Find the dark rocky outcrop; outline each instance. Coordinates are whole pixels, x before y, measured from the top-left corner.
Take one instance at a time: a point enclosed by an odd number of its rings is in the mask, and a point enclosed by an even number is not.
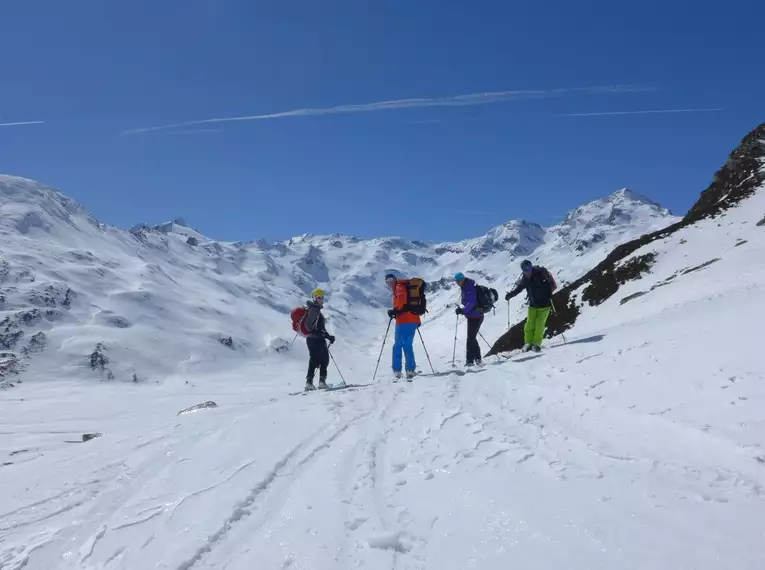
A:
[[[70,288],[59,285],[49,285],[40,290],[36,290],[31,292],[29,300],[33,305],[45,307],[55,307],[60,306],[69,309],[73,301],[77,297],[77,293]]]
[[[652,252],[634,258],[622,264],[607,267],[603,271],[592,276],[590,282],[583,291],[582,300],[592,306],[597,306],[612,296],[626,282],[640,278],[652,266],[656,259],[656,254]]]
[[[731,154],[726,163],[714,176],[712,184],[702,193],[700,198],[684,217],[683,222],[690,223],[722,213],[742,200],[754,194],[757,188],[765,182],[765,173],[762,168],[765,157],[765,123],[763,123],[745,137],[740,144]]]
[[[31,337],[28,344],[27,351],[33,353],[38,353],[44,351],[47,344],[47,338],[44,332],[38,332]]]
[[[731,154],[726,163],[714,176],[712,184],[702,192],[699,199],[681,221],[655,232],[644,235],[637,239],[618,246],[598,265],[580,278],[564,287],[552,297],[556,311],[550,314],[546,334],[548,338],[559,334],[572,327],[580,313],[580,308],[570,296],[584,285],[583,301],[593,305],[598,305],[614,294],[623,283],[630,279],[639,278],[655,259],[655,253],[650,259],[643,255],[619,267],[618,263],[637,250],[701,220],[719,215],[755,193],[758,187],[765,184],[765,172],[762,167],[765,156],[765,122],[745,137],[740,144]],[[486,356],[523,347],[523,330],[525,320],[516,324],[506,333],[496,341]]]
[[[0,324],[0,350],[12,350],[16,345],[24,336],[24,332],[20,330],[17,320],[9,316],[4,319]]]
[[[14,353],[0,353],[0,389],[6,389],[15,386],[11,380],[12,377],[16,377],[24,368],[20,359]]]
[[[716,262],[720,261],[720,258],[715,258],[697,266],[686,269],[681,272],[682,275],[684,275],[704,269],[709,266]]]
[[[647,294],[649,292],[647,291],[640,291],[625,297],[620,300],[620,305],[623,305],[630,301],[643,296]]]
[[[193,246],[194,247],[199,245],[199,240],[195,237],[191,236],[189,237],[188,237],[186,242],[189,246]]]
[[[90,356],[90,365],[92,370],[104,371],[109,362],[109,359],[106,353],[108,349],[101,343],[97,343],[96,347]]]
[[[218,339],[221,344],[233,350],[234,348],[234,343],[232,337],[228,336],[230,337],[222,337]]]

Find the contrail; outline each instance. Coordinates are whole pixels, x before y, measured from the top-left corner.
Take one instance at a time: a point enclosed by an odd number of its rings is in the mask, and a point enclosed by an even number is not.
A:
[[[623,85],[591,86],[593,87],[526,90],[517,90],[477,93],[444,97],[418,98],[384,101],[362,104],[352,104],[321,108],[305,108],[265,114],[203,119],[165,125],[141,128],[124,131],[122,135],[132,135],[162,130],[217,123],[247,121],[270,120],[292,117],[314,116],[351,113],[356,113],[429,107],[468,106],[491,104],[523,99],[552,97],[567,95],[585,95],[614,94],[656,91],[656,87]]]
[[[648,110],[626,111],[601,112],[579,113],[571,113],[559,114],[555,116],[576,117],[612,116],[615,115],[630,115],[653,114],[684,113],[715,112],[726,111],[722,108],[701,108],[697,109],[670,109]]]
[[[27,125],[42,124],[45,122],[43,121],[25,121],[21,122],[0,123],[0,127],[15,126]]]

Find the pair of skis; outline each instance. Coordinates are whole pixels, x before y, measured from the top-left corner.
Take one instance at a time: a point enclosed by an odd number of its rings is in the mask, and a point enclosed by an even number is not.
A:
[[[304,395],[313,393],[334,392],[347,390],[352,391],[363,389],[372,385],[371,383],[363,384],[350,384],[343,383],[337,384],[328,385],[326,389],[304,390],[297,392],[292,392],[289,394],[293,396],[298,395]]]

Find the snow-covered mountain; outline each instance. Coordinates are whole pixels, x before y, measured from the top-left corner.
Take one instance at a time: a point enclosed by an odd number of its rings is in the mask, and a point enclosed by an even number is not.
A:
[[[140,223],[126,231],[99,223],[82,207],[59,192],[30,180],[0,175],[0,234],[3,238],[0,282],[0,340],[5,372],[20,372],[30,364],[55,377],[89,377],[93,369],[107,379],[159,379],[193,370],[237,364],[237,358],[252,358],[283,347],[291,335],[286,313],[317,285],[328,290],[328,313],[337,336],[360,351],[378,337],[390,299],[381,277],[388,271],[421,276],[431,283],[430,324],[446,316],[445,306],[456,299],[450,276],[459,270],[501,289],[508,287],[517,276],[517,261],[527,257],[549,266],[562,280],[574,280],[616,245],[676,220],[666,209],[626,189],[572,210],[561,224],[547,228],[530,222],[513,220],[490,230],[485,236],[455,243],[430,244],[393,237],[365,240],[343,235],[305,235],[281,242],[220,243],[188,227],[182,218],[155,226]]]

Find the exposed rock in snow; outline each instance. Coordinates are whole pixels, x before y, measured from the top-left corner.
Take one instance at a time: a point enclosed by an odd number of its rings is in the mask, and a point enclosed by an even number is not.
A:
[[[765,188],[765,168],[762,161],[765,156],[765,122],[745,137],[740,145],[732,152],[725,165],[715,175],[712,183],[681,221],[618,246],[600,263],[580,278],[561,289],[554,297],[556,312],[550,316],[546,333],[549,338],[572,327],[582,313],[583,304],[600,305],[612,296],[625,283],[641,277],[664,252],[701,239],[691,228],[708,218],[722,216],[730,209]],[[525,320],[515,325],[493,345],[490,354],[517,349],[523,346],[523,328]],[[678,273],[678,268],[673,268],[673,273],[654,287],[665,285],[680,275],[691,273],[719,260],[716,258]],[[608,203],[635,199],[635,195],[626,190],[614,195]],[[752,214],[736,213],[746,222],[754,221]],[[644,203],[645,207],[652,209],[659,208],[654,204]],[[633,295],[622,298],[629,301],[639,296]],[[612,209],[607,220],[614,218]],[[609,209],[597,208],[603,213]],[[598,227],[604,227],[602,218]],[[616,218],[624,219],[623,213]],[[721,244],[712,242],[719,248]]]

